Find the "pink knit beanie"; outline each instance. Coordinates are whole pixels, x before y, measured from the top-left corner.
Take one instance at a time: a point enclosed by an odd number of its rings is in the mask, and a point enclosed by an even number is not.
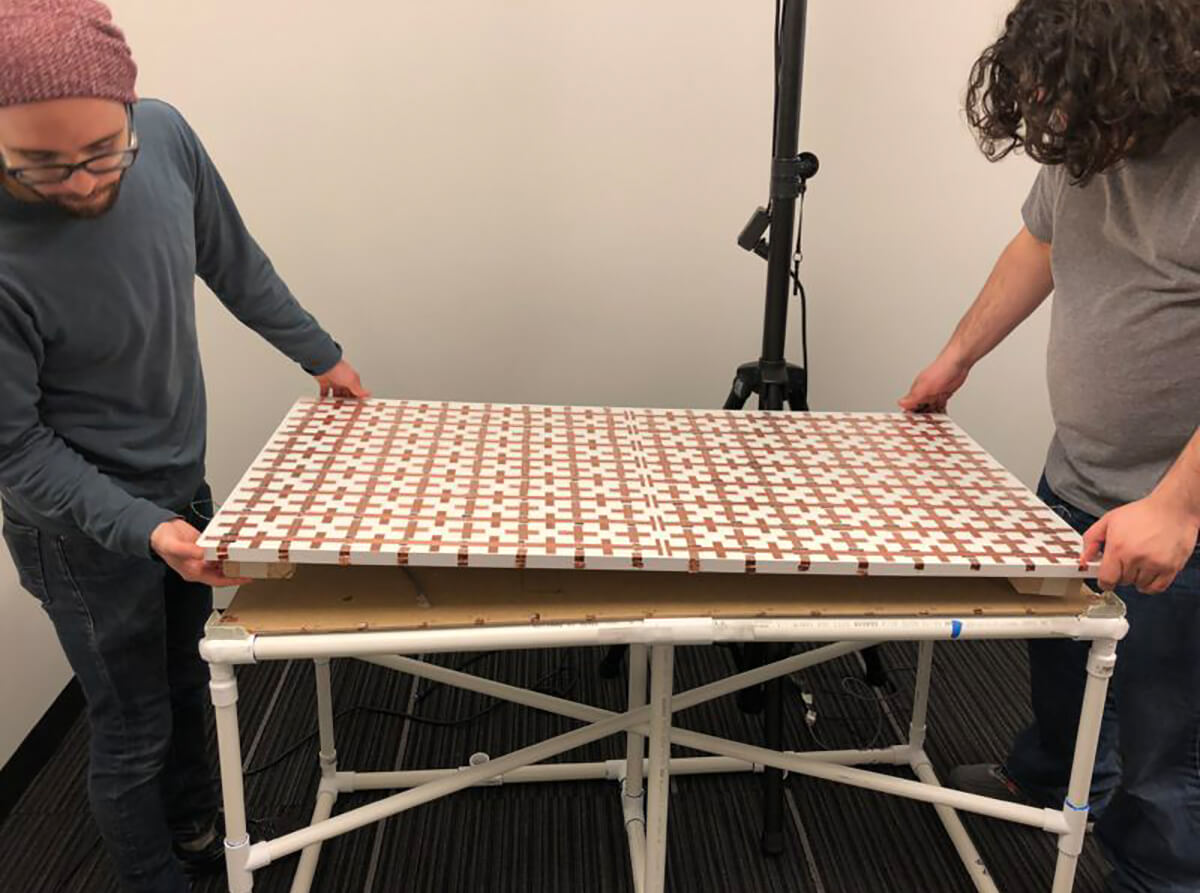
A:
[[[114,25],[108,8],[96,0],[0,0],[0,107],[64,98],[102,98],[129,104],[137,100],[134,89],[137,69],[122,31]]]

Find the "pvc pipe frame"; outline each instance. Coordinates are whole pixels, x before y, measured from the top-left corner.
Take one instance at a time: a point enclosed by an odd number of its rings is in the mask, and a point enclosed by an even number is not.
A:
[[[628,711],[616,713],[396,655],[417,649],[395,639],[408,633],[379,633],[205,638],[200,651],[210,663],[227,831],[226,854],[230,893],[250,893],[254,871],[297,851],[303,853],[290,891],[309,893],[323,841],[471,786],[587,779],[619,780],[635,893],[663,893],[665,882],[669,776],[760,771],[770,767],[932,803],[977,890],[994,893],[997,889],[955,810],[963,810],[1040,828],[1060,837],[1052,893],[1068,893],[1072,887],[1087,820],[1086,802],[1108,682],[1114,667],[1116,643],[1128,629],[1122,616],[1068,618],[971,618],[932,634],[942,621],[921,619],[833,621],[833,629],[854,626],[854,640],[836,642],[673,696],[673,645],[694,642],[700,626],[724,621],[663,621],[663,632],[674,623],[677,642],[667,635],[643,637],[630,647]],[[1092,640],[1085,693],[1067,801],[1061,810],[1039,809],[944,788],[939,783],[924,749],[933,647],[936,638],[1023,638],[1064,636]],[[583,721],[589,725],[500,757],[458,768],[392,772],[337,771],[329,666],[330,656],[352,656],[402,672]],[[895,638],[920,641],[908,744],[865,750],[780,752],[671,727],[672,713]],[[247,835],[233,663],[302,657],[315,660],[321,779],[310,827],[252,846]],[[626,758],[592,763],[535,764],[586,743],[621,732],[626,736]],[[332,809],[342,791],[408,789],[332,818]],[[511,639],[496,638],[485,645],[473,633],[502,631],[459,631],[455,650],[532,646],[523,629]],[[832,621],[803,620],[784,623],[788,635],[755,635],[758,641],[792,639],[802,632],[815,642],[813,626]],[[910,765],[918,781],[853,768],[868,764]],[[670,744],[684,745],[716,756],[670,759]],[[774,621],[755,620],[756,627],[771,627]],[[535,648],[563,642],[540,640]],[[430,632],[415,633],[423,642]]]

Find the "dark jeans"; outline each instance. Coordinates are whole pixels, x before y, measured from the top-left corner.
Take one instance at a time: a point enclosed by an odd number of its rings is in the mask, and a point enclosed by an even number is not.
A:
[[[1126,605],[1131,631],[1119,645],[1102,727],[1090,801],[1098,838],[1114,866],[1110,889],[1124,893],[1200,891],[1200,548],[1165,593],[1147,596],[1128,586],[1116,590]],[[1065,640],[1032,640],[1029,645],[1034,723],[1016,738],[1005,768],[1024,790],[1050,804],[1060,805],[1065,794],[1084,689],[1086,658],[1090,643]],[[1081,533],[1097,519],[1060,500],[1042,479],[1038,495]]]
[[[196,649],[213,602],[210,587],[185,581],[160,562],[109,552],[86,536],[56,536],[5,518],[3,533],[24,587],[37,597],[52,621],[63,648],[86,697],[91,739],[88,786],[93,813],[123,888],[131,893],[181,893],[190,887],[172,851],[172,841],[193,839],[211,827],[217,812],[218,796],[209,753],[206,723],[208,672]],[[200,528],[212,497],[205,485],[191,507],[181,507],[181,515]]]

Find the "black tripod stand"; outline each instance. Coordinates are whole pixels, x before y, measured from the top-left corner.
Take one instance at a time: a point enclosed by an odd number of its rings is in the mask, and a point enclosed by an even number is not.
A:
[[[768,269],[761,359],[739,366],[724,408],[741,409],[752,394],[759,395],[759,409],[779,411],[786,405],[795,411],[807,411],[807,359],[805,318],[804,367],[788,364],[784,356],[790,279],[799,271],[800,243],[791,251],[797,199],[805,194],[808,181],[820,168],[816,157],[808,153],[798,154],[807,0],[777,0],[775,39],[776,78],[770,197],[767,208],[758,208],[737,241],[744,248],[766,256]],[[751,713],[764,710],[765,747],[782,751],[783,702],[784,680],[776,678],[763,687],[742,690],[737,697],[740,708]],[[764,774],[764,794],[762,846],[765,853],[773,855],[783,851],[783,799],[782,772],[769,768]],[[734,649],[735,662],[741,671],[782,659],[790,649],[785,645],[752,645]],[[806,318],[806,305],[802,300],[802,313]],[[769,242],[763,235],[770,229]]]
[[[768,267],[762,351],[759,360],[739,366],[724,406],[727,410],[742,409],[753,394],[759,396],[758,409],[808,411],[806,299],[797,273],[801,255],[796,218],[796,202],[805,195],[808,180],[817,174],[819,161],[812,153],[798,153],[807,0],[776,0],[775,45],[775,96],[770,198],[767,208],[758,208],[738,238],[740,247],[766,258]],[[765,685],[740,691],[736,699],[743,712],[764,713],[765,747],[781,751],[784,679],[776,679]],[[782,772],[768,768],[764,774],[764,812],[762,845],[765,852],[773,855],[783,851],[783,803]],[[802,300],[803,366],[791,365],[784,357],[790,281]],[[785,658],[791,647],[784,645],[732,646],[737,667],[743,671]],[[866,664],[865,681],[874,686],[886,685],[886,675],[876,648],[862,651]],[[617,676],[626,646],[611,647],[600,666],[602,676]],[[793,233],[798,234],[793,251]]]

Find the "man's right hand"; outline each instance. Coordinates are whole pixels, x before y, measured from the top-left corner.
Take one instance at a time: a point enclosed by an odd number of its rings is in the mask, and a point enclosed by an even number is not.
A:
[[[898,405],[907,412],[934,413],[945,413],[950,397],[966,382],[970,369],[970,364],[947,351],[943,351],[935,361],[918,375],[912,384],[908,393],[898,401]]]
[[[241,585],[250,582],[247,578],[228,578],[224,576],[218,563],[205,560],[203,549],[196,544],[201,532],[181,518],[159,524],[153,531],[150,540],[151,549],[161,557],[163,561],[185,580],[202,583],[215,587]]]
[[[989,353],[1047,298],[1054,286],[1050,243],[1041,241],[1023,226],[1000,257],[980,294],[956,327],[954,333],[937,359],[917,376],[908,393],[897,402],[907,412],[945,413],[950,398],[964,383],[972,366]]]

